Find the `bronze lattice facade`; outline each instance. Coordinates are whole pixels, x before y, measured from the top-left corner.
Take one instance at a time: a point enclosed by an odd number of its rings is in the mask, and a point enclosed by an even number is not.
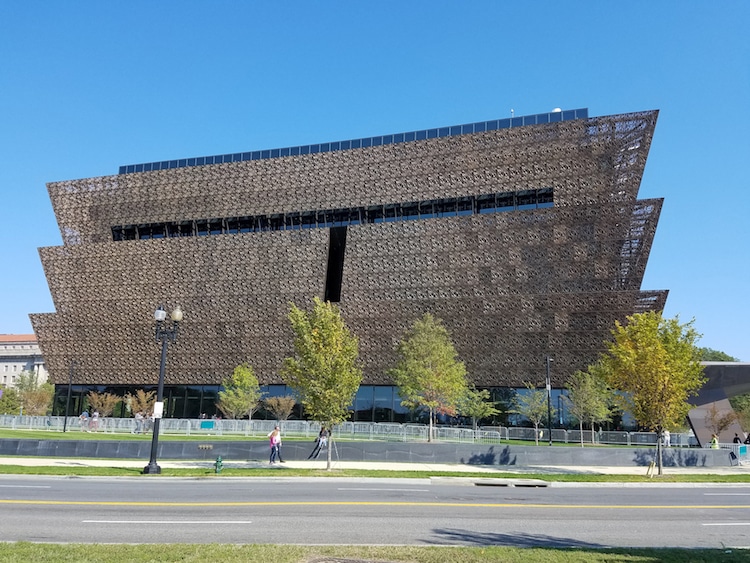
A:
[[[544,381],[544,356],[553,356],[552,384],[559,388],[569,374],[595,360],[616,320],[638,311],[663,309],[667,291],[642,291],[640,286],[663,200],[636,199],[657,118],[657,111],[591,118],[582,110],[305,147],[123,167],[118,175],[52,183],[48,187],[64,245],[39,249],[56,312],[30,315],[53,383],[67,384],[71,362],[75,360],[74,384],[153,385],[157,379],[159,350],[153,340],[153,309],[181,305],[185,315],[178,343],[170,348],[167,385],[216,385],[241,362],[250,362],[263,384],[280,383],[278,371],[284,357],[293,353],[287,315],[289,302],[307,307],[314,295],[337,302],[350,329],[359,337],[366,385],[391,385],[385,372],[394,362],[393,348],[405,329],[427,311],[444,320],[473,381],[479,386],[522,386],[525,381]]]

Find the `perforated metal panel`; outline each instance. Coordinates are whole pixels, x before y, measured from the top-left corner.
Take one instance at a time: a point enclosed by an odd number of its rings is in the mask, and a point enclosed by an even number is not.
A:
[[[252,364],[262,384],[279,383],[278,370],[284,357],[292,353],[291,334],[286,317],[289,301],[305,307],[314,295],[324,297],[329,253],[329,229],[286,230],[140,240],[112,241],[112,227],[344,208],[553,188],[554,207],[352,226],[347,228],[339,304],[349,328],[359,337],[366,384],[391,384],[385,372],[394,362],[393,347],[407,327],[427,311],[443,319],[472,378],[479,386],[522,385],[524,380],[544,378],[544,356],[554,356],[553,383],[559,387],[567,375],[593,361],[616,320],[638,311],[663,308],[667,291],[642,292],[640,287],[662,200],[636,200],[658,112],[646,112],[529,126],[350,150],[128,174],[48,184],[64,245],[39,250],[57,312],[30,315],[53,382],[67,383],[69,361],[76,360],[76,384],[153,385],[158,375],[158,349],[153,340],[153,309],[179,304],[186,314],[178,341],[170,350],[166,384],[217,384],[243,360]]]

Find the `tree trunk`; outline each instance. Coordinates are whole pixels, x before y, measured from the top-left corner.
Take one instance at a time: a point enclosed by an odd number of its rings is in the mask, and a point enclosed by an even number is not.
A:
[[[537,445],[538,447],[539,441],[539,431],[538,424],[535,424],[535,433],[534,431],[535,439],[535,445]]]
[[[662,450],[662,446],[663,432],[660,428],[657,435],[657,459],[658,475],[661,476],[663,475],[663,467]]]
[[[428,436],[428,442],[432,442],[433,432],[433,411],[431,408],[429,411],[429,415]]]
[[[333,443],[333,429],[332,427],[327,430],[328,431],[327,444],[326,446],[327,450],[326,455],[327,463],[326,470],[331,472],[331,462],[332,458],[331,454]]]
[[[582,448],[584,447],[583,425],[581,420],[579,420],[580,439],[580,443]]]

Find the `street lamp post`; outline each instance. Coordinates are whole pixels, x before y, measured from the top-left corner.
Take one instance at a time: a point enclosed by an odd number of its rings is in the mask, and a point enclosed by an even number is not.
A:
[[[548,419],[548,423],[549,445],[552,446],[552,429],[551,406],[551,388],[550,365],[553,359],[549,356],[546,356],[545,360],[546,364],[546,381],[547,401]]]
[[[161,305],[154,313],[154,319],[156,323],[155,336],[157,342],[161,342],[162,348],[156,400],[153,415],[154,421],[152,431],[152,443],[149,463],[143,470],[143,474],[159,474],[161,469],[157,462],[157,454],[160,423],[163,413],[163,392],[168,344],[176,341],[178,333],[178,327],[183,317],[183,313],[178,305],[171,313],[172,327],[168,327],[164,324],[167,313]]]
[[[69,408],[71,399],[72,387],[72,383],[75,365],[75,360],[73,360],[70,365],[69,372],[69,383],[67,391],[65,414],[63,432],[66,432],[67,428],[67,423],[69,415]]]

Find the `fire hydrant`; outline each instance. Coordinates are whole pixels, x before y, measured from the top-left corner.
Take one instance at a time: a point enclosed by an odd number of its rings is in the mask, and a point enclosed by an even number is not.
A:
[[[221,456],[218,456],[215,462],[215,472],[216,474],[220,473],[223,467],[223,462]]]

